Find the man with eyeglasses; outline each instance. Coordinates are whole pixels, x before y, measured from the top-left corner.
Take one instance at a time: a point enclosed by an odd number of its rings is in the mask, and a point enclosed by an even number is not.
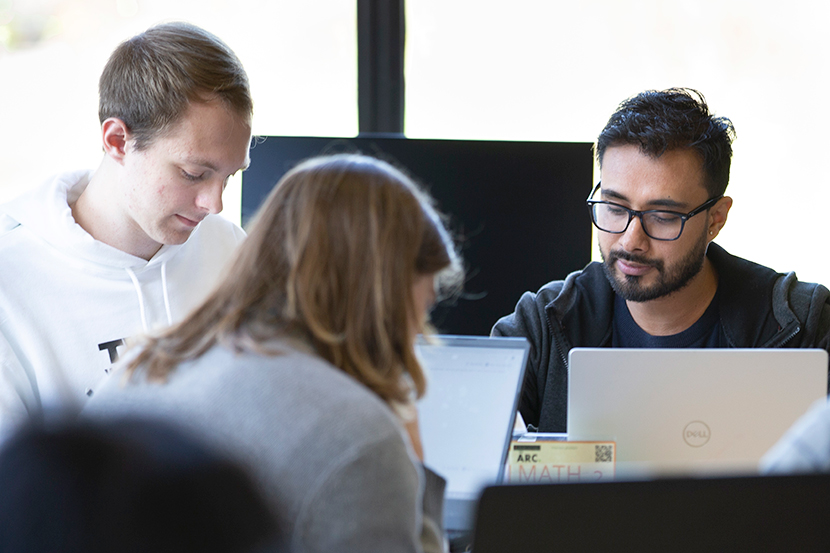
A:
[[[731,255],[713,242],[726,222],[733,200],[726,195],[735,130],[729,119],[712,115],[701,93],[690,89],[672,89],[661,91],[647,91],[622,102],[599,136],[595,149],[602,176],[586,201],[597,232],[603,263],[594,262],[563,280],[549,283],[535,293],[524,293],[513,313],[497,321],[492,335],[528,337],[532,350],[519,410],[529,427],[548,432],[565,432],[567,405],[567,355],[571,347],[670,347],[674,348],[755,347],[819,347],[830,350],[830,292],[822,285],[799,282],[794,273],[784,274]]]

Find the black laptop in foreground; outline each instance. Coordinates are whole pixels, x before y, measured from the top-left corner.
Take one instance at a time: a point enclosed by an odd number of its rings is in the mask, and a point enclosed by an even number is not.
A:
[[[830,474],[667,479],[647,481],[623,481],[599,483],[491,486],[485,489],[478,504],[472,551],[476,553],[535,552],[594,552],[598,551],[679,552],[726,551],[732,552],[827,551],[830,547]]]

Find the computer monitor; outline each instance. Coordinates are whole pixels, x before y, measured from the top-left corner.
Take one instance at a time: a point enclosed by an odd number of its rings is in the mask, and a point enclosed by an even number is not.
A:
[[[464,295],[453,305],[438,306],[432,315],[432,321],[441,333],[485,336],[499,317],[511,313],[523,291],[537,289],[550,280],[564,278],[569,272],[580,269],[590,261],[592,232],[589,214],[584,203],[592,187],[593,175],[592,144],[581,143],[411,139],[394,136],[368,136],[342,138],[267,136],[256,138],[251,153],[251,166],[242,176],[242,222],[246,223],[278,180],[299,161],[323,153],[361,153],[378,157],[404,169],[435,197],[439,209],[450,216],[450,227],[460,239],[460,248],[468,272]]]

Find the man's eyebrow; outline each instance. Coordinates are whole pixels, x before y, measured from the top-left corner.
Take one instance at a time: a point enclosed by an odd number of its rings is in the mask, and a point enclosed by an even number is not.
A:
[[[688,205],[684,203],[673,200],[667,199],[659,199],[657,200],[650,201],[648,205],[657,207],[661,207],[672,208],[676,210],[684,211],[688,209]]]
[[[185,160],[185,163],[191,164],[206,168],[216,173],[220,172],[218,167],[214,164],[208,160],[200,158],[190,158]],[[250,157],[246,157],[243,165],[238,169],[234,173],[247,170],[250,165]]]
[[[215,172],[218,172],[218,168],[214,164],[208,160],[200,158],[186,158],[184,161],[185,163],[195,165],[209,169]]]
[[[646,204],[651,208],[658,207],[668,208],[682,211],[687,209],[687,204],[669,199],[657,199],[651,200]],[[605,199],[615,200],[629,203],[630,201],[626,196],[610,189],[601,189],[601,196]]]
[[[613,190],[604,188],[601,187],[601,197],[605,198],[627,202],[628,198],[624,195],[617,192]]]

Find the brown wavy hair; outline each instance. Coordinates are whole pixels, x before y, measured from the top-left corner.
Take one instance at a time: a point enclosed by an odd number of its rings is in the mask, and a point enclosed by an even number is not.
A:
[[[307,341],[320,356],[370,388],[386,401],[407,401],[412,385],[419,398],[425,389],[425,376],[414,354],[411,322],[417,319],[412,287],[417,276],[435,274],[440,294],[457,291],[464,275],[452,241],[430,198],[403,173],[384,161],[360,155],[345,154],[313,158],[292,169],[272,190],[249,227],[249,233],[220,285],[193,314],[163,333],[144,339],[143,349],[127,364],[130,375],[138,368],[151,380],[164,380],[179,363],[197,358],[218,343],[236,350],[275,355],[280,352],[268,343],[281,336],[298,336]]]

